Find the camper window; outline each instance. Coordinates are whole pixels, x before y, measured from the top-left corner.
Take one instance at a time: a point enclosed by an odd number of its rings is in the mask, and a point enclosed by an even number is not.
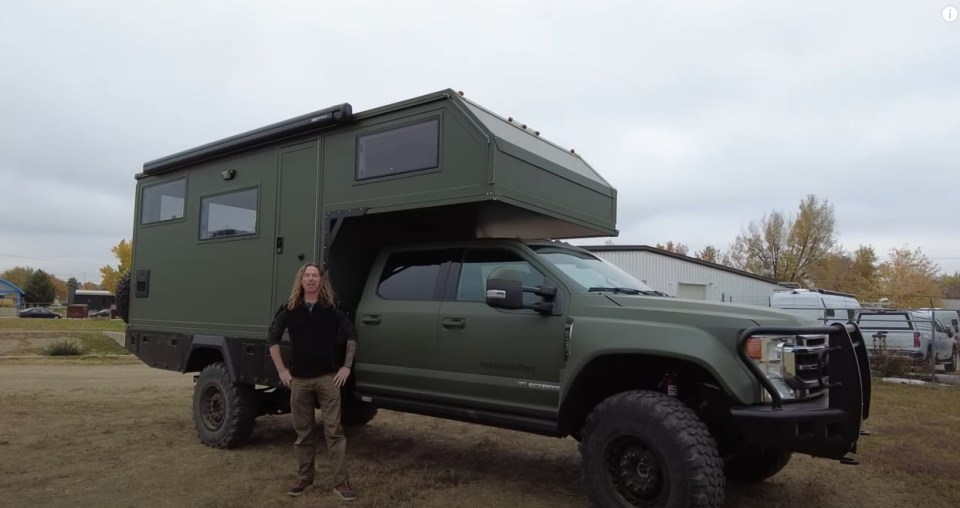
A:
[[[428,120],[358,136],[357,141],[357,156],[356,179],[362,180],[434,168],[439,166],[439,118]]]
[[[200,240],[202,240],[255,234],[257,230],[257,211],[258,189],[254,188],[212,196],[206,197],[201,200]]]
[[[141,224],[147,224],[183,218],[184,212],[185,186],[186,182],[185,177],[175,180],[144,187],[142,191],[141,210]]]

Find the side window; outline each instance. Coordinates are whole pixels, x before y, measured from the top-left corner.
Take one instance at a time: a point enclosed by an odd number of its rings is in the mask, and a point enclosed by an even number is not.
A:
[[[486,277],[495,269],[503,267],[516,269],[521,273],[523,280],[523,285],[528,287],[544,285],[545,276],[514,252],[502,249],[468,249],[462,262],[457,289],[457,301],[468,301],[485,302]],[[524,293],[524,304],[533,304],[541,299],[533,293]]]
[[[854,320],[856,317],[856,310],[854,309],[848,309],[847,311],[848,317],[850,320]]]
[[[142,191],[140,224],[147,224],[178,219],[184,217],[185,190],[186,178],[176,180],[144,187]]]
[[[435,118],[429,120],[362,135],[357,138],[357,156],[356,179],[361,180],[435,168],[439,166],[439,119]]]
[[[206,197],[201,200],[200,240],[257,234],[257,211],[258,189],[254,188],[235,192]]]
[[[390,256],[381,274],[377,292],[382,298],[394,300],[408,300],[423,301],[438,300],[437,284],[442,268],[454,260],[457,254],[455,250],[445,250],[441,251],[416,251],[395,253]]]
[[[825,309],[825,317],[835,317],[835,310],[831,308],[832,309]]]

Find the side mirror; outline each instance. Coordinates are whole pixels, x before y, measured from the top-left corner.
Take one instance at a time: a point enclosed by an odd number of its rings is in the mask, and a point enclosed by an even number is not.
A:
[[[955,334],[953,330],[953,329],[948,328],[947,331],[947,335],[949,338],[953,338]]]
[[[514,310],[521,309],[531,309],[546,315],[552,314],[554,310],[554,302],[557,292],[557,287],[545,285],[533,288],[523,287],[522,276],[518,270],[510,268],[498,268],[491,272],[487,279],[485,297],[486,302],[490,307]],[[533,305],[523,305],[523,292],[533,293],[541,297],[541,301]]]
[[[522,276],[518,270],[507,268],[496,268],[488,277],[486,283],[486,303],[492,307],[496,308],[511,309],[519,309],[523,308],[523,293]]]

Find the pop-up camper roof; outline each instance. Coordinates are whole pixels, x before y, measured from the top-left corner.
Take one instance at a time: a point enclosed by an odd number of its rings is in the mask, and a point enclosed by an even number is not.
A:
[[[513,119],[495,114],[449,89],[354,114],[349,104],[341,104],[145,163],[140,178],[152,178],[172,172],[203,170],[229,171],[244,157],[315,140],[320,142],[317,170],[320,175],[318,200],[324,217],[348,214],[372,215],[390,212],[406,211],[437,221],[438,228],[455,222],[470,229],[463,234],[480,237],[563,238],[616,235],[616,190],[579,155],[552,142]]]

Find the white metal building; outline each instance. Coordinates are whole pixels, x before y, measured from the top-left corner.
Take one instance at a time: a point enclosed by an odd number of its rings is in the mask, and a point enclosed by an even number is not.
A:
[[[777,285],[776,281],[732,268],[644,245],[603,245],[599,246],[581,246],[622,269],[655,289],[676,297],[769,306],[769,299]]]

